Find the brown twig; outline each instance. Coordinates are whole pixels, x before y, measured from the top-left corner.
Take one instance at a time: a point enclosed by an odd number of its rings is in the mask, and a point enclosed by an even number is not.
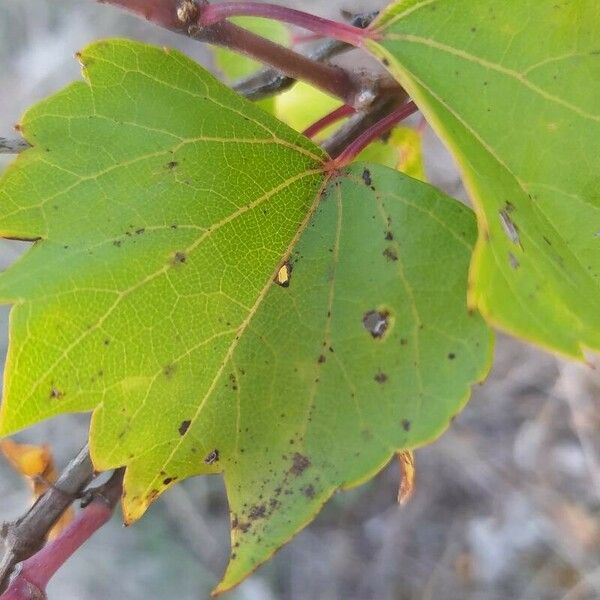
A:
[[[0,137],[0,154],[16,154],[21,152],[29,147],[29,145],[26,141],[21,138],[11,139]]]
[[[29,510],[25,515],[14,522],[3,524],[0,529],[0,541],[2,545],[0,560],[0,591],[5,590],[8,580],[16,565],[35,554],[43,545],[48,532],[64,512],[81,493],[93,478],[94,472],[87,445],[79,453],[76,458],[72,460],[56,482]]]

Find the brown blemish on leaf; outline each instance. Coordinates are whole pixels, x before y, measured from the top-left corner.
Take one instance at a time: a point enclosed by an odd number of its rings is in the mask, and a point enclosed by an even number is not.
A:
[[[237,379],[235,375],[236,374],[230,373],[228,378],[231,386],[231,388],[233,391],[237,391],[238,390]]]
[[[307,457],[297,452],[292,456],[292,466],[289,472],[295,476],[299,476],[309,467],[311,463],[308,457]]]
[[[178,429],[178,431],[181,436],[185,435],[189,428],[191,424],[191,420],[184,420],[180,425]]]
[[[377,383],[382,384],[386,383],[388,379],[388,375],[380,371],[375,375],[374,379]]]
[[[387,231],[385,237],[386,240],[388,241],[392,241],[394,238],[393,232],[391,231]]]
[[[393,262],[397,261],[398,257],[397,253],[394,248],[388,247],[383,251],[383,255],[388,261]]]
[[[291,262],[287,261],[280,267],[274,279],[274,282],[281,287],[285,288],[289,287],[291,279],[292,270],[292,266]]]
[[[52,387],[50,391],[49,397],[53,400],[58,399],[60,399],[64,397],[64,392],[55,387]]]
[[[179,163],[176,161],[171,161],[167,163],[166,167],[171,170],[177,167]]]
[[[412,425],[410,420],[404,419],[402,421],[402,427],[406,432],[410,431]]]
[[[163,372],[163,373],[167,379],[171,379],[174,375],[177,369],[176,365],[172,364],[169,364],[164,367]]]
[[[383,337],[389,326],[389,312],[373,310],[364,314],[362,322],[365,329],[367,329],[373,338],[378,339]]]
[[[303,489],[303,493],[306,497],[311,499],[314,498],[315,494],[315,490],[313,485],[311,484],[310,484]]]
[[[187,255],[183,252],[176,252],[172,259],[172,264],[176,265],[179,264],[183,264],[185,263],[187,259]]]
[[[219,450],[217,449],[213,449],[204,459],[204,463],[208,465],[211,465],[219,460]]]
[[[251,507],[248,513],[249,520],[255,520],[263,518],[266,516],[266,504],[258,504]]]
[[[322,364],[326,362],[326,356],[322,354],[319,357],[317,362],[320,364]]]
[[[511,218],[509,213],[513,211],[514,207],[510,203],[506,203],[505,207],[499,211],[499,216],[501,224],[506,235],[511,242],[516,245],[520,245],[520,237],[517,226]]]
[[[173,482],[176,478],[172,477],[168,477],[164,479],[163,482],[164,485],[168,485]]]

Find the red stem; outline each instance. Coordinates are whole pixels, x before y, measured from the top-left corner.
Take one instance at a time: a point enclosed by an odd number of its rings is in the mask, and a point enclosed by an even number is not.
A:
[[[5,592],[0,596],[0,600],[42,600],[46,598],[45,589],[51,578],[76,550],[110,519],[115,505],[122,492],[122,471],[117,471],[105,485],[101,487],[102,492],[95,495],[91,503],[78,514],[75,518],[57,538],[50,542],[34,555],[23,562],[19,572],[10,584]]]
[[[307,128],[302,134],[311,139],[317,134],[330,125],[346,117],[350,116],[356,112],[354,108],[346,104],[344,104],[320,119]]]
[[[363,29],[350,25],[329,20],[294,9],[267,3],[253,2],[226,2],[218,4],[208,4],[200,7],[200,15],[197,22],[201,26],[209,26],[234,16],[253,16],[276,20],[298,26],[325,37],[330,37],[355,46],[360,47],[366,37],[371,37],[376,34],[372,31]]]
[[[362,150],[371,143],[385,134],[398,123],[407,118],[419,109],[413,101],[409,101],[393,111],[388,115],[376,123],[353,141],[336,157],[329,161],[328,170],[336,170],[346,166],[351,163]]]
[[[266,63],[292,78],[303,80],[328,93],[341,99],[344,103],[360,107],[364,101],[363,94],[363,85],[359,78],[352,76],[342,69],[328,64],[316,62],[287,48],[259,36],[228,21],[224,21],[210,27],[199,28],[198,33],[202,40],[234,50]]]
[[[149,21],[168,29],[182,32],[186,29],[187,25],[178,18],[177,11],[179,0],[97,0],[99,3],[103,3],[121,7],[142,17]]]

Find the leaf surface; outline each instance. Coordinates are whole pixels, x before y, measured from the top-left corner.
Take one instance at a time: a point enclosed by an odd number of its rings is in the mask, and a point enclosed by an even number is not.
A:
[[[311,520],[335,490],[357,484],[373,476],[397,452],[425,444],[440,434],[467,400],[470,385],[484,376],[490,361],[491,335],[483,321],[466,309],[467,269],[476,229],[472,211],[428,186],[381,166],[358,163],[340,173],[328,173],[323,151],[294,131],[235,94],[181,54],[122,40],[95,43],[80,55],[87,83],[76,83],[27,112],[20,127],[34,147],[21,155],[0,179],[0,236],[38,240],[21,260],[0,275],[0,301],[13,303],[0,431],[4,435],[65,411],[93,411],[90,439],[92,457],[98,470],[127,466],[123,506],[126,522],[136,520],[162,491],[190,475],[224,473],[231,511],[232,555],[220,592],[236,584]]]
[[[412,95],[459,162],[476,207],[480,232],[471,269],[470,302],[491,322],[512,333],[569,356],[581,357],[583,348],[600,349],[600,150],[600,5],[594,0],[477,0],[400,0],[390,7],[373,26],[384,35],[384,40],[367,44]]]

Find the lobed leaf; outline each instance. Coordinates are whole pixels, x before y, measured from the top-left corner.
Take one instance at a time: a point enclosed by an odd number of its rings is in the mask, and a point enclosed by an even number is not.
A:
[[[480,310],[488,321],[514,334],[566,355],[580,357],[584,348],[600,350],[600,196],[598,192],[600,165],[600,5],[594,0],[399,0],[387,9],[373,26],[384,35],[380,42],[367,41],[371,51],[383,61],[412,96],[458,160],[476,208],[480,233],[471,267],[470,305]]]
[[[398,452],[430,442],[445,429],[467,399],[470,385],[484,376],[490,361],[491,335],[483,321],[466,307],[467,269],[476,229],[472,211],[426,185],[381,166],[357,163],[340,173],[330,173],[325,154],[308,140],[232,92],[180,53],[116,40],[93,44],[80,55],[87,82],[74,84],[28,111],[20,126],[33,148],[23,153],[0,179],[0,236],[38,240],[25,256],[0,276],[0,301],[13,303],[0,428],[2,436],[62,412],[94,410],[89,440],[96,469],[127,466],[123,507],[126,521],[136,520],[163,491],[188,476],[223,472],[231,510],[232,556],[219,592],[236,584],[309,522],[335,490],[368,480]]]

